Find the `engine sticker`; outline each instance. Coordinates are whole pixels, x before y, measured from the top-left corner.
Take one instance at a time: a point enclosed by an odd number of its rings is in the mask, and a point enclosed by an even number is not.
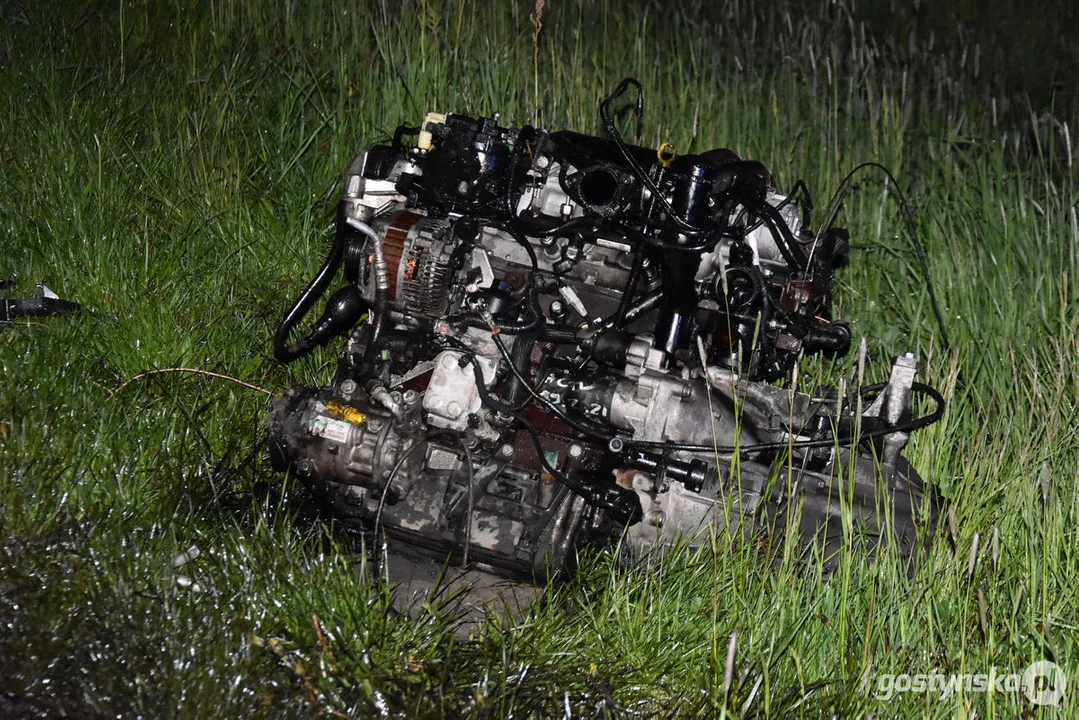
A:
[[[346,443],[351,425],[347,421],[339,420],[324,415],[320,415],[315,418],[312,423],[312,432],[314,434],[339,443]]]

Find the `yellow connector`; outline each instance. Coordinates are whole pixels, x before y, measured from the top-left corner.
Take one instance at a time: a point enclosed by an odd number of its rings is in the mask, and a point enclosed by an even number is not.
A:
[[[365,422],[367,416],[362,412],[354,408],[343,405],[335,401],[330,401],[326,407],[329,414],[335,417],[355,425],[361,424]]]

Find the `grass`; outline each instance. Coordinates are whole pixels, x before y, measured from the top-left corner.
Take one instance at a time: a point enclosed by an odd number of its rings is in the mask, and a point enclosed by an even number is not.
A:
[[[40,281],[85,307],[76,317],[14,322],[0,331],[0,714],[11,716],[631,716],[732,715],[1070,716],[1079,706],[1079,338],[1079,241],[1074,97],[1053,93],[1076,59],[1004,42],[1007,19],[1024,17],[1023,37],[1071,37],[1008,1],[989,19],[971,3],[955,3],[957,18],[841,3],[547,3],[537,35],[534,4],[424,0],[309,4],[222,2],[5,3],[0,10],[0,277],[15,279],[22,295]],[[726,146],[769,165],[782,188],[804,176],[821,209],[847,170],[868,159],[890,166],[912,201],[953,344],[943,347],[894,198],[880,176],[862,174],[840,215],[859,249],[841,279],[839,314],[870,340],[869,380],[883,380],[891,356],[912,349],[950,401],[944,421],[915,435],[906,455],[948,498],[948,518],[913,577],[887,559],[870,565],[847,555],[832,580],[794,563],[764,564],[752,545],[722,542],[645,567],[623,568],[606,552],[585,556],[577,579],[553,590],[520,628],[492,623],[474,642],[458,643],[436,607],[415,622],[389,614],[386,592],[356,577],[354,546],[314,516],[303,491],[269,469],[259,432],[266,396],[220,380],[187,374],[149,377],[108,398],[127,378],[150,369],[185,365],[228,374],[269,389],[328,380],[333,350],[285,368],[269,356],[271,329],[322,259],[341,174],[357,150],[435,108],[597,133],[597,101],[624,75],[638,76],[647,92],[645,118],[623,126],[642,144],[669,139],[684,152]],[[1060,663],[1072,684],[1061,708],[1037,708],[1015,693],[905,693],[886,701],[875,696],[882,673],[1016,673],[1041,658]],[[830,381],[854,367],[813,361],[802,367],[803,382]],[[194,544],[201,556],[176,569],[172,559]],[[1047,68],[1039,78],[1008,69]]]

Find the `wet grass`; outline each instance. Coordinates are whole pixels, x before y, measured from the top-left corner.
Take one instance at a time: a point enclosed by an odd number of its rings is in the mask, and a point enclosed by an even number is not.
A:
[[[978,715],[1068,715],[1079,702],[1079,460],[1079,291],[1074,97],[1050,94],[1067,61],[1041,57],[1047,84],[1026,95],[1006,69],[1017,61],[990,22],[956,27],[930,17],[902,37],[887,24],[889,10],[840,3],[698,4],[549,3],[537,36],[533,4],[419,0],[403,3],[159,3],[3,4],[0,13],[0,274],[28,295],[37,281],[84,305],[79,316],[12,323],[0,329],[0,710],[4,716],[399,716]],[[646,145],[669,139],[685,152],[724,146],[769,165],[782,188],[804,176],[821,212],[847,170],[868,159],[889,165],[912,201],[952,343],[944,348],[891,187],[875,174],[860,175],[839,216],[859,248],[841,281],[839,314],[870,340],[870,380],[883,380],[891,356],[913,349],[950,403],[944,421],[914,436],[907,454],[920,473],[943,488],[950,510],[932,548],[912,578],[887,558],[872,565],[845,556],[831,581],[800,564],[763,562],[755,545],[723,542],[646,567],[624,568],[603,552],[583,558],[580,577],[558,589],[517,629],[493,623],[471,643],[459,643],[437,607],[414,623],[390,614],[386,593],[354,573],[355,547],[313,512],[302,490],[270,471],[259,437],[266,396],[223,381],[189,374],[150,376],[109,397],[127,378],[149,369],[184,366],[225,373],[270,390],[327,380],[333,349],[285,369],[268,354],[273,326],[322,259],[341,174],[357,150],[435,108],[597,133],[597,102],[624,74],[639,77],[646,90],[646,117],[626,130]],[[874,696],[882,673],[1014,673],[1043,658],[1063,665],[1072,684],[1062,709],[1038,709],[1016,693],[906,693],[885,701]],[[804,382],[825,381],[853,371],[847,363],[804,363]],[[201,554],[178,568],[173,560],[193,545]],[[1003,3],[1002,18],[1019,17],[1020,4]],[[1034,17],[1026,32],[1053,27]]]

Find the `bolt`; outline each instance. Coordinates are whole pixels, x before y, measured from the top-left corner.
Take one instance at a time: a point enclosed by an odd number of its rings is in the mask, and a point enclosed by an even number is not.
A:
[[[513,457],[515,453],[514,446],[508,443],[505,443],[500,447],[499,452],[503,457],[508,459]]]
[[[446,407],[446,413],[449,418],[459,418],[464,409],[460,403],[456,401],[450,401]]]
[[[312,461],[308,459],[304,459],[297,463],[296,468],[297,473],[300,477],[309,478],[313,474],[314,468]]]
[[[578,458],[582,456],[584,451],[583,447],[577,443],[571,443],[568,449],[569,456],[572,458]]]
[[[622,439],[617,437],[614,437],[609,440],[608,447],[609,451],[614,454],[621,454],[624,448],[624,443]]]
[[[549,305],[549,313],[554,320],[559,321],[563,320],[566,317],[567,313],[564,302],[557,300],[553,300]]]
[[[351,379],[347,379],[340,385],[340,390],[343,395],[347,397],[351,396],[357,389],[357,383]]]
[[[402,394],[402,398],[403,402],[407,405],[411,405],[415,404],[418,399],[418,395],[415,390],[409,389]]]

